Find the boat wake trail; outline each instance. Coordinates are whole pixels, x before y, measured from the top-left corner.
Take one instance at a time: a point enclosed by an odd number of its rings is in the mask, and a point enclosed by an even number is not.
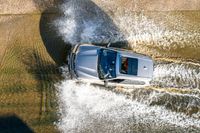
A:
[[[155,66],[152,84],[160,87],[169,87],[182,88],[199,89],[200,87],[200,67],[195,65],[179,63],[160,63]]]
[[[59,109],[60,119],[57,125],[59,129],[63,132],[88,132],[86,133],[95,132],[144,132],[160,132],[166,131],[187,132],[196,132],[200,131],[200,120],[198,119],[191,118],[183,114],[179,113],[172,112],[167,110],[163,107],[155,106],[151,106],[138,102],[135,100],[126,99],[125,95],[120,95],[115,93],[111,91],[108,91],[99,87],[95,87],[88,84],[78,84],[74,81],[70,80],[65,80],[60,84],[56,86],[60,89],[58,95],[60,99],[59,101],[60,105]]]

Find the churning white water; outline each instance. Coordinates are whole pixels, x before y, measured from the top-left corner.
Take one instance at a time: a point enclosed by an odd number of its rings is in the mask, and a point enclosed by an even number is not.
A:
[[[126,99],[125,95],[119,95],[101,88],[92,86],[88,84],[78,84],[74,81],[70,80],[66,80],[58,85],[59,91],[58,95],[60,99],[59,102],[60,106],[59,109],[60,119],[58,124],[57,122],[58,127],[61,131],[65,133],[73,132],[103,132],[111,132],[143,132],[141,131],[150,132],[157,132],[173,130],[178,132],[191,131],[197,132],[200,127],[200,120],[188,117],[183,114],[167,111],[164,107],[152,106],[151,107],[133,100]]]
[[[185,88],[189,88],[191,89],[198,88],[196,89],[200,88],[200,71],[199,66],[192,65],[188,64],[180,63],[163,63],[155,65],[152,84],[157,85],[161,87],[170,87]]]

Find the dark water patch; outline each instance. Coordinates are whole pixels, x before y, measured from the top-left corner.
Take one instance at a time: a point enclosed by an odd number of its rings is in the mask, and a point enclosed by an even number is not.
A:
[[[0,132],[3,133],[15,133],[19,132],[24,133],[33,133],[33,130],[22,120],[17,116],[15,115],[7,115],[5,116],[1,116],[0,119]]]
[[[52,24],[53,21],[60,16],[62,15],[57,13],[55,14],[48,14],[44,11],[42,14],[40,21],[40,33],[45,46],[49,54],[57,64],[62,65],[64,64],[62,63],[66,63],[66,57],[69,52],[70,52],[71,47],[68,43],[68,46],[59,35],[58,37],[57,30]]]

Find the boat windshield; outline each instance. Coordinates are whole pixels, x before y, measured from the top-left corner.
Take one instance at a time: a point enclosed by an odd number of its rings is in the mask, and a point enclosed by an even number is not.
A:
[[[107,79],[116,78],[116,60],[117,52],[111,50],[105,49],[103,49],[103,48],[99,50],[98,59],[98,70],[99,78],[102,79]]]

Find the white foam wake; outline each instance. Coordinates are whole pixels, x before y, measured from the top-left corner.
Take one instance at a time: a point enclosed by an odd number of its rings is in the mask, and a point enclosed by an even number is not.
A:
[[[168,50],[186,48],[194,48],[194,52],[196,50],[195,48],[199,47],[200,36],[200,32],[197,30],[188,30],[185,26],[184,28],[184,23],[180,23],[180,20],[184,22],[186,18],[182,18],[180,14],[179,17],[175,16],[168,16],[172,21],[171,23],[167,23],[168,25],[165,24],[165,20],[157,22],[156,23],[156,19],[149,17],[146,13],[146,15],[142,12],[139,13],[135,12],[135,13],[127,11],[127,12],[122,15],[116,15],[113,19],[113,20],[116,25],[121,31],[125,37],[124,37],[129,43],[131,47],[139,49],[143,50],[144,46],[162,49],[163,50]],[[175,27],[174,29],[170,29],[170,24],[174,26]],[[162,16],[159,17],[162,18]]]
[[[147,105],[134,101],[127,99],[122,95],[118,95],[110,91],[103,90],[98,87],[95,87],[88,84],[77,84],[75,81],[67,80],[56,86],[59,88],[58,98],[59,96],[59,107],[60,119],[57,125],[60,130],[65,133],[76,132],[136,132],[140,132],[141,130],[150,132],[166,130],[177,130],[186,131],[192,128],[200,129],[200,120],[188,117],[183,114],[180,114],[168,111],[164,108],[156,106],[151,107]]]
[[[186,88],[200,88],[200,70],[198,66],[194,66],[187,64],[170,63],[168,64],[159,64],[155,66],[153,77],[154,77],[152,84],[161,86],[162,87],[169,87]]]

